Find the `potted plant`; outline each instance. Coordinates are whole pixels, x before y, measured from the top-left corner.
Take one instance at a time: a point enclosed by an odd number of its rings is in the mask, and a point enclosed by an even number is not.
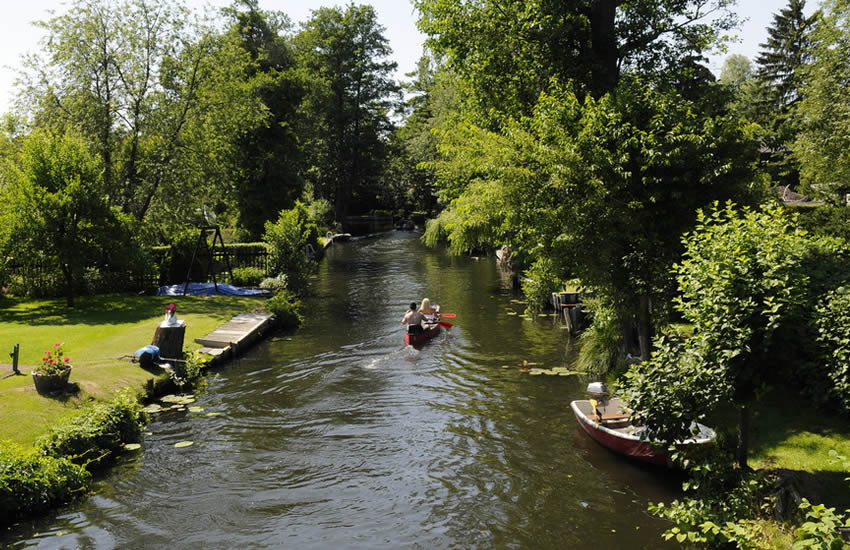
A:
[[[170,302],[165,308],[165,319],[162,324],[162,326],[174,326],[178,325],[177,316],[176,314],[177,308],[176,304]]]
[[[57,342],[51,349],[46,351],[41,363],[31,372],[36,389],[40,393],[47,393],[59,390],[64,389],[67,384],[72,368],[69,357],[65,356],[63,350],[63,344]]]

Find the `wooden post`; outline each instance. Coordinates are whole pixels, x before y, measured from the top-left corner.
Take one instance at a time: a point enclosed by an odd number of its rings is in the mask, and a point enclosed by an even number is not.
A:
[[[185,321],[180,320],[177,324],[172,326],[161,324],[157,327],[152,344],[158,346],[160,351],[160,356],[164,361],[183,358],[183,347],[186,325]]]
[[[19,360],[19,349],[20,343],[15,344],[13,352],[10,355],[12,359],[12,368],[14,374],[21,374],[18,368]]]

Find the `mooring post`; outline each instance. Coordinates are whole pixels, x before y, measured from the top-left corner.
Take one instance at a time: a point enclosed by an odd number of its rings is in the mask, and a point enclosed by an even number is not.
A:
[[[12,358],[12,368],[14,374],[21,374],[18,369],[19,355],[19,348],[20,344],[19,343],[14,346],[13,352],[10,353],[10,357]]]

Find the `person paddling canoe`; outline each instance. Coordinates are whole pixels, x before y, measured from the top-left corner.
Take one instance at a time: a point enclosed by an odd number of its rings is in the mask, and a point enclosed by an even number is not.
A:
[[[414,334],[423,331],[422,323],[425,319],[425,315],[418,310],[416,302],[411,302],[409,310],[406,313],[401,321],[401,323],[408,326],[408,332]]]

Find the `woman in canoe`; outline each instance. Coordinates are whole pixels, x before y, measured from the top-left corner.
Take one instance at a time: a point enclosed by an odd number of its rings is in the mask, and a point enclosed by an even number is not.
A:
[[[418,311],[422,314],[425,318],[426,323],[436,323],[439,318],[439,305],[432,307],[428,298],[423,298],[421,305]]]

